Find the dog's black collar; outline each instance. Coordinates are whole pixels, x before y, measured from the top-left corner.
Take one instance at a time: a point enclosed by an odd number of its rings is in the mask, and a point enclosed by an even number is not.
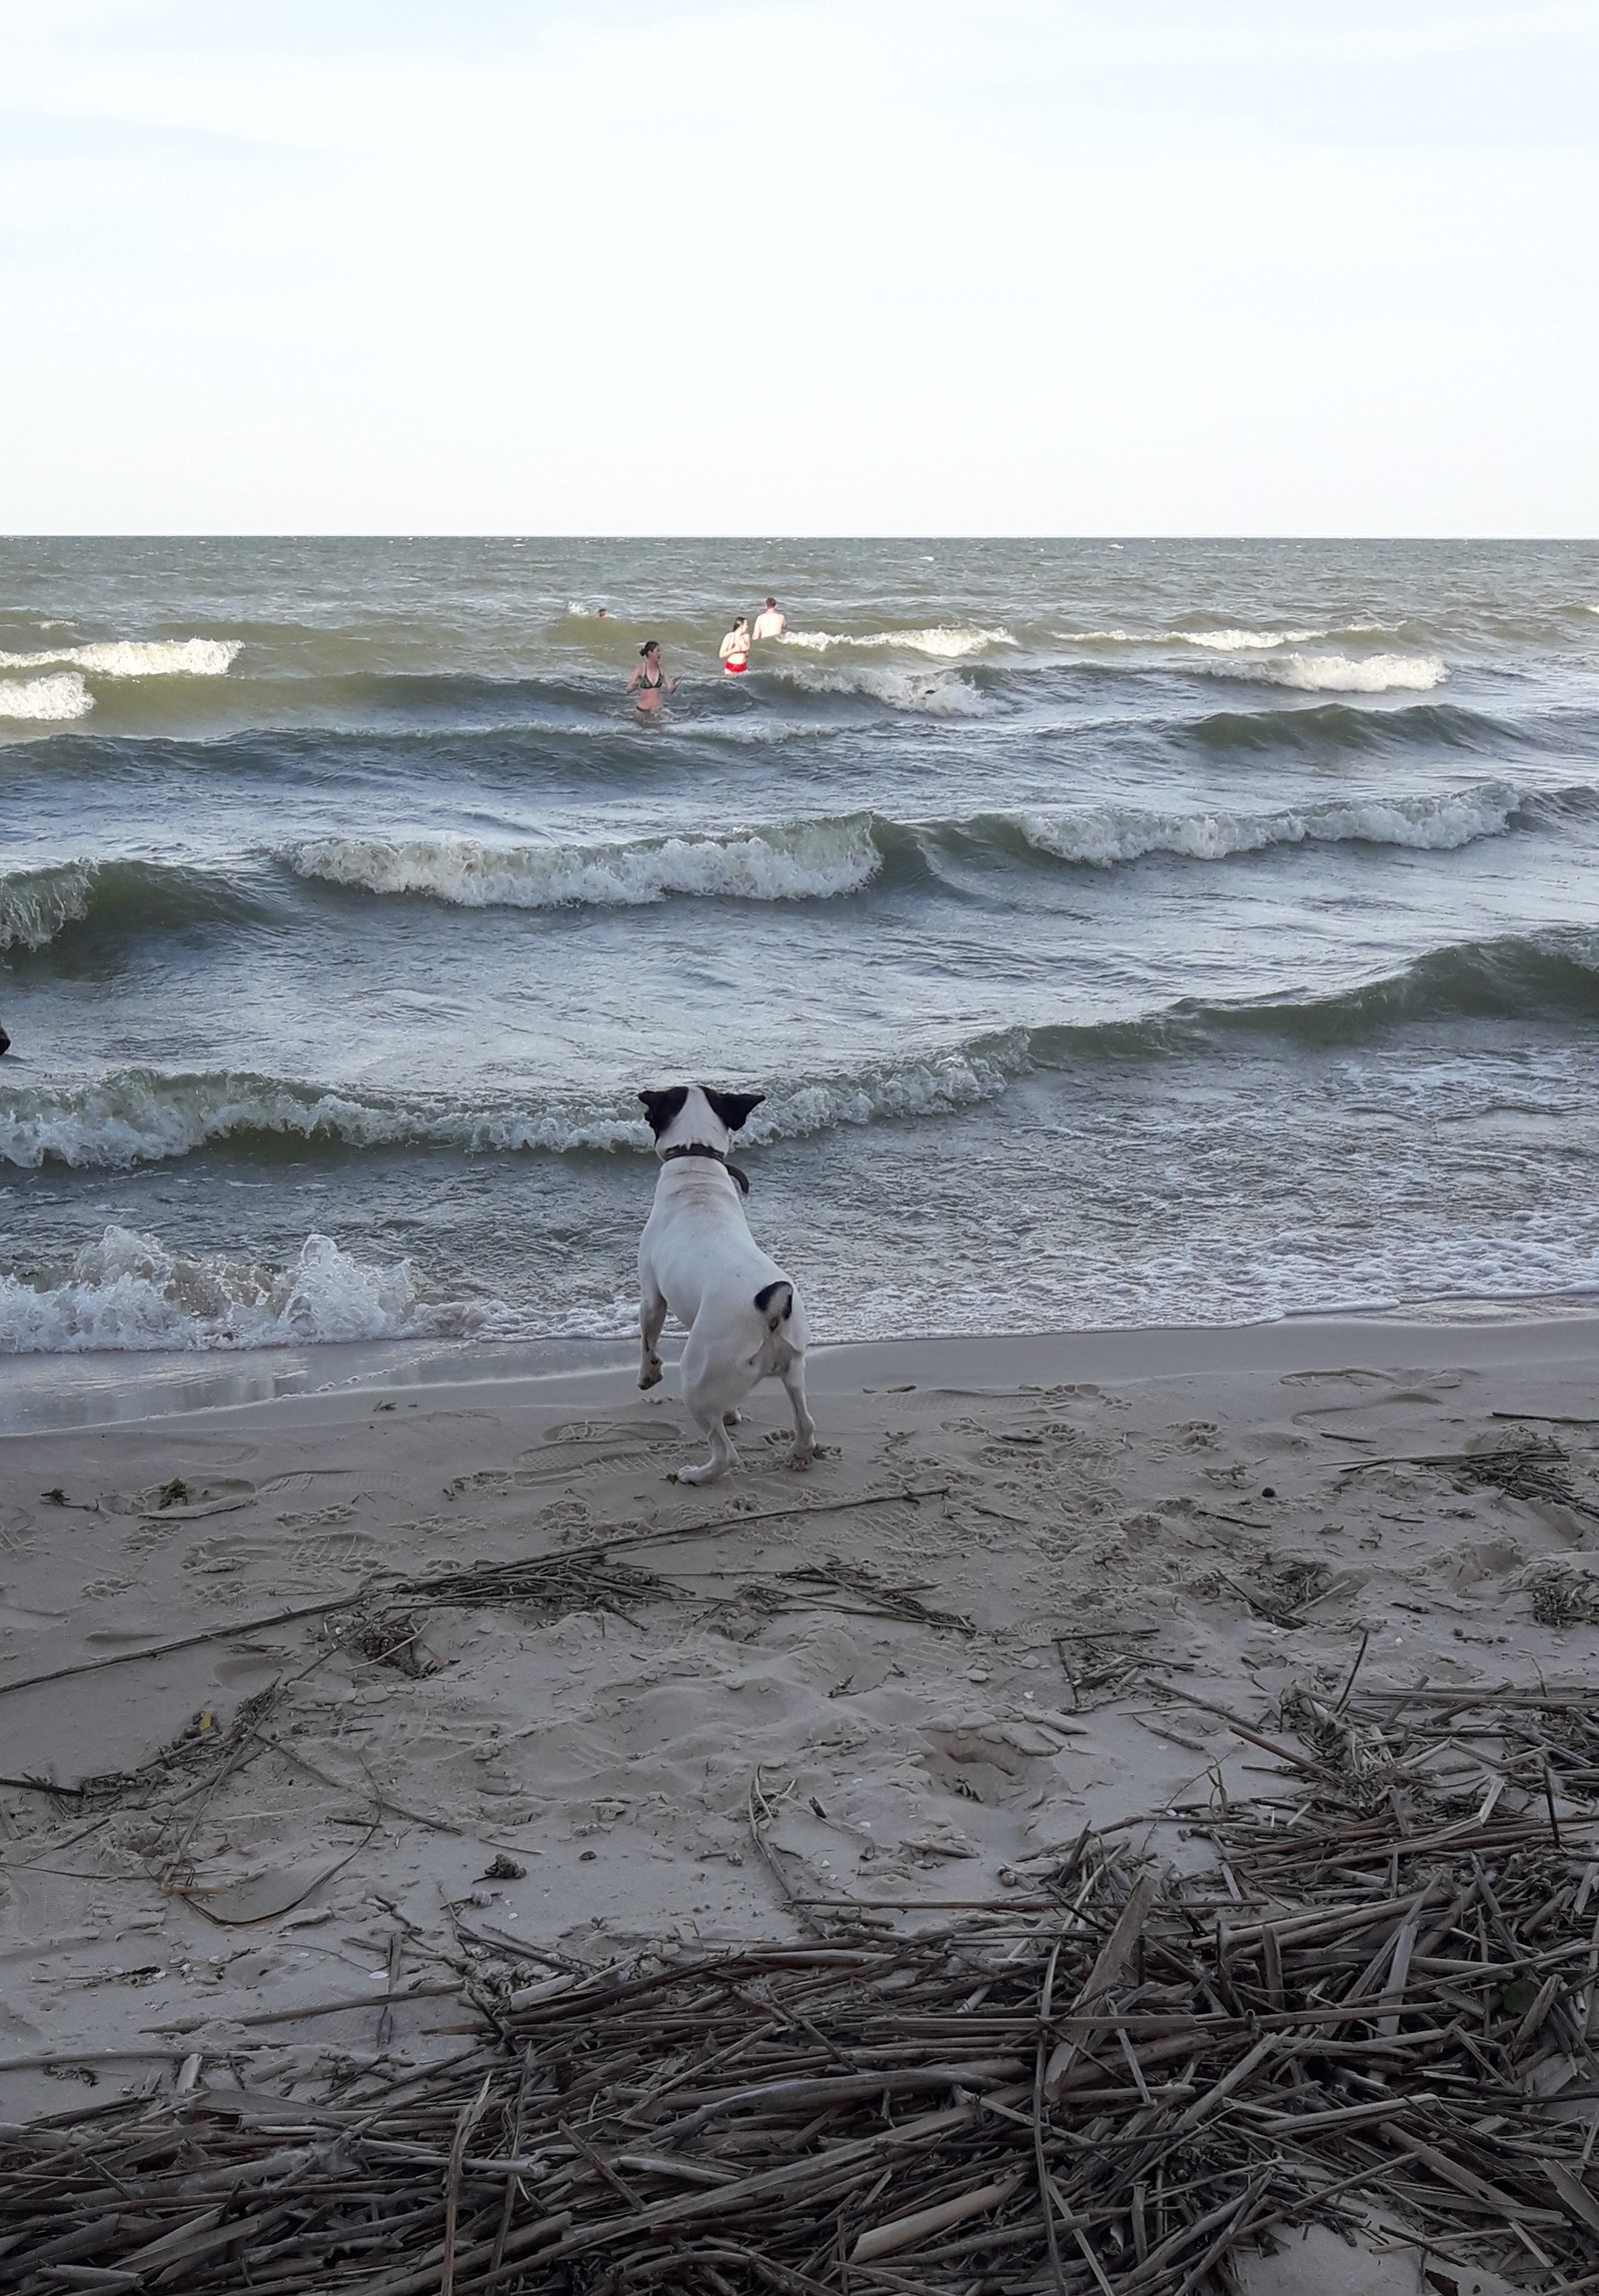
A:
[[[722,1164],[736,1181],[742,1193],[748,1195],[751,1183],[746,1173],[730,1161],[725,1153],[706,1144],[692,1143],[675,1146],[659,1152],[662,1164],[679,1158],[694,1157],[714,1160]]]

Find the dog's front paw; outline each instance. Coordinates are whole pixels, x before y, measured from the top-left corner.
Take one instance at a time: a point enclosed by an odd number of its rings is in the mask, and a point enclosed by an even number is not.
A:
[[[790,1469],[796,1471],[804,1471],[810,1466],[816,1455],[816,1446],[810,1445],[801,1448],[798,1446],[791,1451],[786,1463]]]
[[[663,1366],[659,1358],[652,1358],[641,1371],[639,1385],[642,1390],[647,1390],[661,1383],[664,1375]]]

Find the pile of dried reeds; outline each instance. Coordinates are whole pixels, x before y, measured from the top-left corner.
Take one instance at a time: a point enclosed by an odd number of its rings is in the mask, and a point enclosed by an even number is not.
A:
[[[319,2105],[231,2086],[126,2102],[0,2133],[0,2289],[308,2290],[402,2296],[474,2291],[1026,2291],[1172,2296],[1234,2285],[1228,2257],[1308,2220],[1385,2225],[1445,2262],[1490,2261],[1528,2287],[1599,2289],[1599,1863],[1571,1790],[1599,1756],[1599,1730],[1579,1699],[1473,1692],[1298,1709],[1306,1753],[1248,1731],[1287,1765],[1273,1799],[1216,1804],[1191,1820],[1214,1848],[1211,1870],[1180,1876],[1089,1834],[1002,1901],[918,1935],[886,1935],[866,1908],[831,1910],[824,1936],[572,1977],[485,1998],[485,2044],[449,2067]]]

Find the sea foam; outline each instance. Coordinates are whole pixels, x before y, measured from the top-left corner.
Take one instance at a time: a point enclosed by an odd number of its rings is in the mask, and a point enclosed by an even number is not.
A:
[[[462,907],[641,906],[675,895],[769,901],[826,898],[858,891],[877,873],[881,860],[865,817],[848,817],[714,836],[670,837],[599,846],[493,845],[462,837],[438,836],[393,841],[331,837],[305,841],[287,849],[283,857],[298,874],[389,895],[424,895]]]
[[[1255,631],[1238,628],[1221,628],[1202,632],[1177,631],[1170,635],[1186,645],[1223,653],[1272,650],[1287,645],[1297,645],[1324,636],[1324,632],[1309,630]]]
[[[67,722],[84,717],[95,707],[82,676],[76,672],[36,677],[22,681],[0,680],[0,719],[39,722]],[[0,657],[5,664],[24,663],[49,657]]]
[[[18,654],[0,653],[0,669],[32,669],[64,664],[109,680],[172,676],[213,677],[225,675],[242,650],[241,642],[193,638],[185,640],[97,642],[66,648]]]
[[[801,692],[870,699],[907,713],[936,716],[969,717],[985,715],[988,707],[982,694],[957,675],[874,666],[819,672],[789,672],[790,681]]]
[[[1316,656],[1290,655],[1279,660],[1251,666],[1252,675],[1298,690],[1315,692],[1373,694],[1391,691],[1430,691],[1444,683],[1448,675],[1445,663],[1437,657],[1384,654],[1362,657],[1333,654]]]
[[[875,650],[902,649],[939,659],[961,659],[995,646],[1015,646],[1016,640],[1002,628],[987,629],[939,626],[910,631],[869,633],[861,635],[839,634],[817,631],[788,631],[781,642],[792,647],[818,652],[839,648]]]
[[[1258,631],[1228,626],[1198,631],[1170,629],[1136,633],[1119,627],[1076,632],[1058,631],[1053,634],[1060,642],[1071,644],[1108,644],[1153,647],[1180,644],[1220,653],[1266,651],[1307,642],[1329,635],[1325,630],[1297,629]]]
[[[499,1303],[427,1302],[409,1260],[382,1267],[365,1263],[322,1234],[310,1235],[294,1263],[279,1269],[212,1253],[185,1256],[172,1252],[156,1237],[122,1226],[108,1226],[99,1240],[82,1247],[55,1281],[35,1284],[0,1274],[0,1354],[79,1353],[102,1350],[201,1350],[465,1334],[495,1317]]]

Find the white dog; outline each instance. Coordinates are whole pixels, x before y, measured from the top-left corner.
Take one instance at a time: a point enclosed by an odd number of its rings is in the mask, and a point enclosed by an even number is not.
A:
[[[677,1479],[694,1484],[718,1479],[739,1461],[727,1428],[739,1421],[738,1403],[769,1375],[782,1379],[793,1407],[797,1434],[790,1464],[804,1468],[813,1456],[815,1431],[804,1394],[805,1323],[796,1284],[753,1239],[742,1205],[749,1181],[727,1158],[732,1139],[764,1097],[683,1086],[639,1095],[648,1112],[662,1168],[640,1248],[642,1359],[640,1386],[648,1390],[663,1378],[658,1344],[669,1309],[689,1330],[682,1365],[684,1394],[692,1415],[711,1440],[712,1455],[705,1464],[680,1470]]]

